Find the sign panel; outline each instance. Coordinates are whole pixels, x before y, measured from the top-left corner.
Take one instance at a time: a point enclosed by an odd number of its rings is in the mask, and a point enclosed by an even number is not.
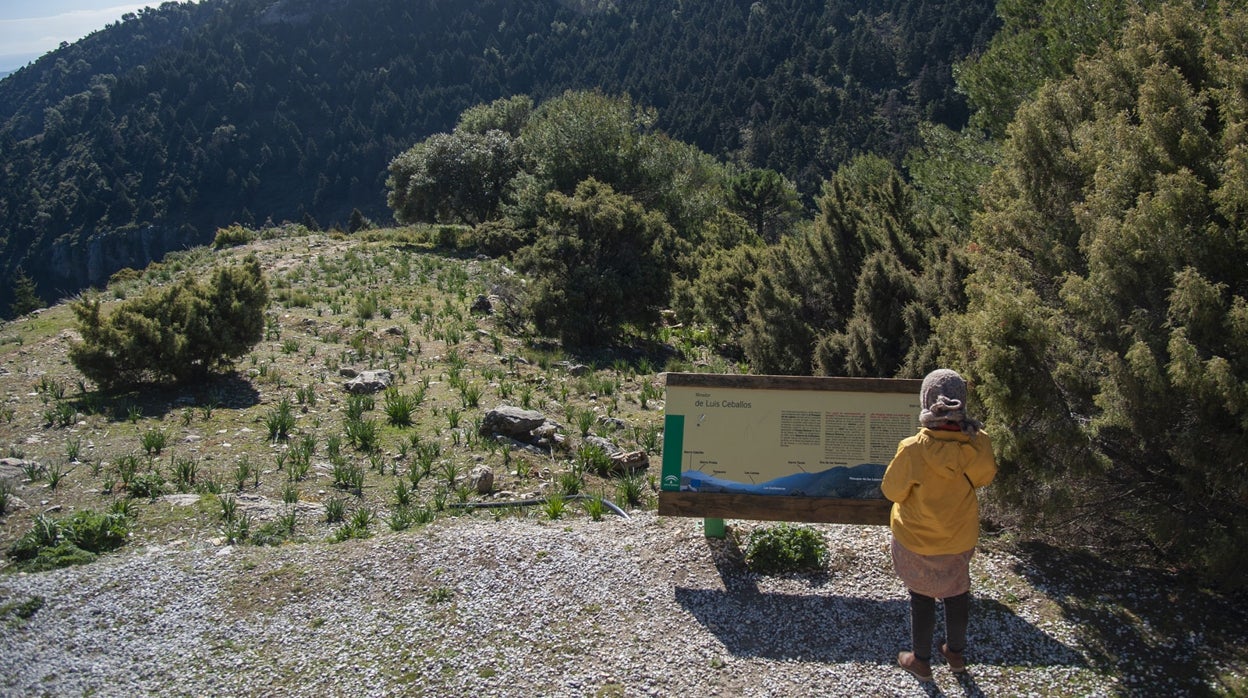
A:
[[[663,492],[700,492],[850,499],[882,499],[879,484],[900,440],[917,433],[921,381],[896,379],[857,379],[769,376],[730,376],[672,373],[667,376],[667,388],[662,477]]]

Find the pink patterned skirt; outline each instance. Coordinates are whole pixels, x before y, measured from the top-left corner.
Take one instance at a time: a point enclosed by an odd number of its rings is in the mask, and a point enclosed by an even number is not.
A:
[[[962,553],[942,555],[920,555],[909,550],[899,543],[894,537],[890,537],[892,559],[897,575],[911,591],[934,598],[941,599],[952,598],[970,590],[969,564],[974,552],[973,548]]]

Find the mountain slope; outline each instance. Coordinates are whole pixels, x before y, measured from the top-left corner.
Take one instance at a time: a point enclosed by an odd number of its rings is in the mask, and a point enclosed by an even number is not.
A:
[[[449,129],[465,107],[516,93],[540,99],[572,88],[624,93],[659,110],[659,128],[717,155],[784,172],[810,195],[835,166],[857,152],[874,151],[897,159],[913,143],[920,118],[958,125],[966,120],[966,106],[953,89],[950,65],[985,44],[995,26],[990,2],[828,0],[816,9],[795,0],[713,2],[546,0],[403,1],[397,0],[206,0],[146,10],[45,57],[0,82],[0,218],[0,273],[24,267],[48,299],[103,281],[121,266],[141,267],[166,251],[207,241],[221,224],[310,219],[327,224],[343,223],[355,207],[373,218],[389,218],[384,203],[385,166],[395,155],[431,133]],[[8,307],[8,287],[0,289],[0,307]]]

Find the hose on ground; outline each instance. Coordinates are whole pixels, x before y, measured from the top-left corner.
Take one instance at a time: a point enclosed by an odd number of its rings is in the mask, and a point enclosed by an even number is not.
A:
[[[514,506],[528,506],[544,504],[549,500],[543,498],[530,498],[532,499],[497,501],[473,502],[458,502],[447,504],[452,508],[467,509],[490,508],[502,508]],[[614,503],[602,497],[603,504],[624,519],[631,519],[629,515]],[[591,495],[578,494],[564,496],[564,500],[582,500],[599,499]]]

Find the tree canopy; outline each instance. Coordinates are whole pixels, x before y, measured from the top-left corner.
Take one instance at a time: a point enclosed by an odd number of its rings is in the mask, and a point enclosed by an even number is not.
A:
[[[170,286],[152,288],[142,296],[125,301],[106,314],[99,296],[84,296],[72,305],[83,340],[70,347],[70,359],[83,375],[105,388],[123,387],[147,381],[168,381],[187,383],[204,379],[211,371],[227,366],[248,352],[263,336],[265,311],[268,306],[268,287],[257,259],[251,255],[240,264],[216,268],[206,284],[189,276]]]
[[[1242,262],[1248,255],[1248,162],[1245,158],[1248,110],[1241,91],[1248,72],[1248,17],[1243,12],[1199,11],[1181,3],[1133,20],[1118,43],[1077,64],[1073,75],[1042,87],[1034,101],[1022,105],[1008,132],[1003,163],[992,176],[972,232],[977,251],[967,287],[971,302],[965,315],[947,318],[941,328],[949,356],[968,371],[999,433],[1002,461],[999,494],[1010,515],[1052,526],[1074,521],[1064,529],[1106,546],[1142,544],[1173,563],[1191,564],[1233,584],[1243,584],[1248,527],[1242,516],[1248,485],[1248,269]]]
[[[517,253],[517,262],[535,279],[529,311],[539,331],[556,336],[572,347],[603,345],[614,341],[623,325],[632,322],[644,328],[653,327],[668,297],[672,279],[667,260],[677,252],[680,242],[661,214],[646,209],[627,196],[592,178],[583,181],[570,197],[557,191],[550,192],[535,242]]]

